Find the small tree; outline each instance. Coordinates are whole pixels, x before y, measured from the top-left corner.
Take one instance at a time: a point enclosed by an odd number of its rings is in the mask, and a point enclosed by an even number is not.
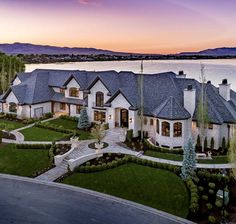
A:
[[[102,124],[96,124],[94,128],[92,128],[91,133],[92,131],[92,136],[96,139],[99,144],[100,144],[102,140],[105,136],[106,132],[105,131],[104,125]]]
[[[205,137],[204,142],[204,149],[207,149],[208,145],[207,137]]]
[[[183,162],[181,170],[181,178],[185,180],[186,180],[191,177],[192,174],[195,169],[196,165],[196,156],[194,147],[192,141],[192,139],[190,138],[187,144],[184,148],[184,153]]]
[[[211,150],[214,150],[214,138],[212,136],[211,140],[210,145]]]
[[[231,139],[230,143],[229,152],[228,151],[229,160],[234,166],[233,165],[232,172],[233,176],[235,179],[236,181],[236,135]]]
[[[226,140],[224,136],[222,139],[222,150],[225,151],[226,149]]]
[[[90,125],[88,117],[87,111],[85,107],[83,107],[81,111],[79,120],[78,121],[78,126],[76,126],[80,129],[87,129],[91,126]]]
[[[197,140],[196,147],[199,148],[201,147],[201,143],[200,136],[199,134],[197,137]]]

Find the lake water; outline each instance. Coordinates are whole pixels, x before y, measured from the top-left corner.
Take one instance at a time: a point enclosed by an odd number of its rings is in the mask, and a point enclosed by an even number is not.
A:
[[[218,86],[218,84],[222,82],[222,79],[227,78],[229,83],[231,83],[231,88],[236,91],[236,59],[220,59],[216,60],[160,60],[144,61],[144,73],[156,73],[170,71],[177,72],[183,69],[187,76],[187,77],[192,78],[199,80],[200,75],[201,71],[201,67],[200,63],[204,64],[205,68],[205,73],[207,80],[211,80],[214,85]],[[121,71],[132,71],[136,73],[140,73],[141,61],[110,61],[108,62],[78,62],[64,63],[42,64],[26,64],[26,71],[32,71],[37,68],[52,69],[77,70],[98,71],[112,70]]]

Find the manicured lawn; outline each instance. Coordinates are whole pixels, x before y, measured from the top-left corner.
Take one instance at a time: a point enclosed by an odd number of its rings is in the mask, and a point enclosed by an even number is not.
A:
[[[8,144],[4,145],[0,145],[0,172],[3,173],[15,175],[26,176],[30,177],[33,173],[34,173],[50,166],[51,164],[48,157],[48,150],[43,150],[21,149],[16,149],[15,145],[11,144]]]
[[[229,162],[228,159],[228,157],[226,156],[214,156],[212,158],[214,159],[210,160],[198,160],[199,163],[208,164],[225,164]]]
[[[26,125],[23,124],[23,123],[15,121],[6,120],[4,119],[0,119],[0,124],[4,124],[9,125],[9,130],[12,130],[20,128]]]
[[[73,130],[77,130],[77,131],[79,135],[79,139],[82,140],[92,139],[91,133],[87,131],[78,130],[77,127],[77,123],[76,121],[72,121],[64,119],[59,118],[54,120],[47,122],[54,125],[57,125],[59,128],[60,126],[66,129]]]
[[[25,137],[25,141],[53,141],[57,140],[62,139],[64,135],[63,133],[50,130],[42,128],[35,127],[31,127],[23,130],[21,132],[24,136]]]
[[[169,160],[181,161],[183,160],[183,156],[181,155],[170,153],[163,153],[149,150],[147,151],[145,151],[144,155],[145,155],[158,158]]]
[[[49,123],[54,125],[61,126],[66,129],[68,129],[75,130],[77,127],[77,123],[79,122],[67,120],[66,119],[62,119],[58,118],[59,119],[52,120],[47,123]]]
[[[188,213],[189,199],[188,191],[183,181],[173,173],[163,170],[139,165],[131,163],[129,163],[118,167],[104,171],[92,173],[75,173],[63,180],[64,183],[94,190],[116,196],[133,201],[156,208],[181,217],[186,217]]]

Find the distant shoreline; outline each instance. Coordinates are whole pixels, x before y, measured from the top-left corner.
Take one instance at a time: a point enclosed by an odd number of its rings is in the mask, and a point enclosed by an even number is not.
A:
[[[107,55],[19,55],[19,56],[25,64],[41,64],[62,63],[84,62],[97,62],[118,61],[137,61],[144,60],[148,61],[153,60],[161,60],[159,61],[167,60],[210,60],[231,59],[236,59],[236,56],[202,56],[196,55],[192,56],[178,55],[180,56],[174,55],[161,55],[157,56],[157,55],[153,56],[149,55],[133,55],[127,56]]]

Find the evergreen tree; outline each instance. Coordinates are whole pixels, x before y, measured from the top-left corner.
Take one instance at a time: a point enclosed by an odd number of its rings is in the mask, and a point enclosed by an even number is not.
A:
[[[187,144],[184,148],[184,152],[183,163],[181,169],[181,178],[185,180],[186,180],[191,177],[192,174],[196,166],[196,159],[195,150],[192,141],[192,139],[190,138]]]
[[[211,141],[210,145],[212,151],[213,149],[214,151],[214,138],[212,136]]]
[[[205,137],[204,142],[204,149],[207,149],[208,145],[207,137]]]
[[[80,117],[78,121],[78,126],[76,126],[80,129],[86,129],[90,127],[90,125],[88,117],[87,111],[85,107],[84,106],[81,110]]]

